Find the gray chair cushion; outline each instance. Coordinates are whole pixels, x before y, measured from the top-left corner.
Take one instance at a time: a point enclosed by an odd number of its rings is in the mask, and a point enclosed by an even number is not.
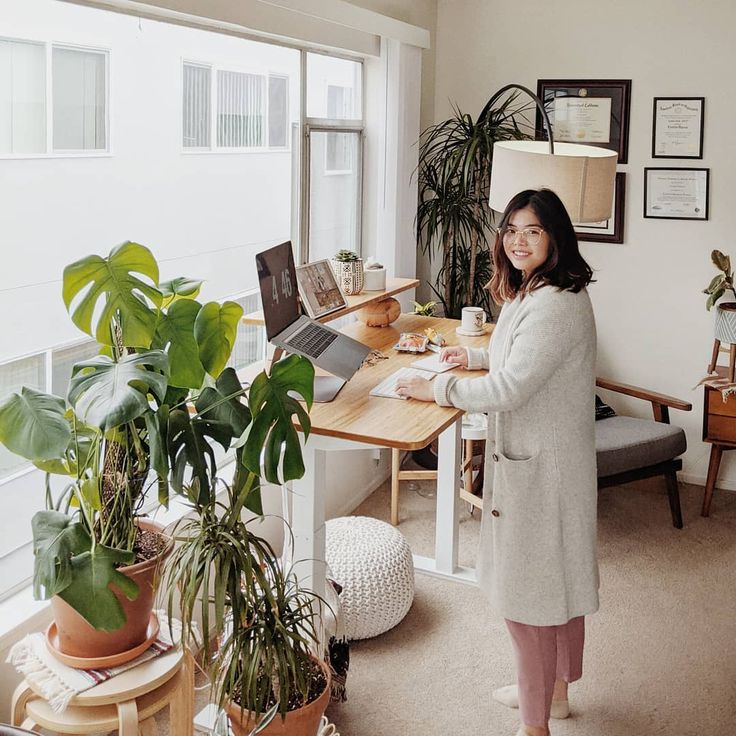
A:
[[[660,463],[675,458],[686,451],[686,439],[684,431],[678,427],[650,420],[621,416],[616,416],[595,422],[596,446],[598,477],[604,477]]]

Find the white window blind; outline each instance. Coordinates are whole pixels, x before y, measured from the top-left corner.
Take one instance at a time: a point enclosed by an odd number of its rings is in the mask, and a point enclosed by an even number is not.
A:
[[[288,144],[287,138],[288,130],[288,77],[269,75],[268,82],[268,145],[272,148],[285,148]]]
[[[0,40],[0,154],[46,153],[46,58],[44,45],[12,40]]]
[[[209,148],[211,144],[211,71],[209,67],[186,63],[183,67],[183,147],[188,148]]]
[[[265,146],[264,135],[265,101],[264,86],[265,78],[260,75],[227,71],[218,71],[218,105],[217,109],[218,133],[218,146],[228,148],[246,148]]]
[[[53,101],[53,147],[55,151],[74,150],[107,150],[106,117],[106,54],[101,52],[54,47],[52,57]]]

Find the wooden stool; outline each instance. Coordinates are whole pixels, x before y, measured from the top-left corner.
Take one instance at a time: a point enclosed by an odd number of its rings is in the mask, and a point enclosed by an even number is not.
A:
[[[74,697],[63,712],[55,713],[45,699],[24,680],[15,691],[12,702],[12,724],[31,729],[42,727],[58,734],[88,734],[118,730],[119,736],[154,736],[158,731],[152,716],[168,705],[170,717],[170,736],[193,736],[194,665],[192,655],[177,648],[167,653],[120,674]]]
[[[729,381],[733,383],[735,379],[736,369],[736,344],[730,344],[728,348],[722,347],[720,339],[715,338],[714,343],[711,360],[707,370],[709,374],[716,372],[716,366],[719,352],[725,352],[729,354],[729,360],[728,377]]]

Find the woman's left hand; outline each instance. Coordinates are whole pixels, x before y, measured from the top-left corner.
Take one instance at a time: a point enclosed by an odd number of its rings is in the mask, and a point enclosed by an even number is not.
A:
[[[396,387],[396,391],[401,397],[413,398],[421,401],[430,402],[434,401],[434,394],[431,382],[423,378],[417,377],[410,377],[397,380]]]

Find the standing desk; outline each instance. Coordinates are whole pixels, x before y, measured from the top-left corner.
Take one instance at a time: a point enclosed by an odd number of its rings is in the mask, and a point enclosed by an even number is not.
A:
[[[475,583],[475,569],[458,567],[459,505],[459,489],[461,458],[461,426],[463,410],[438,406],[434,403],[369,396],[370,389],[396,370],[430,354],[399,353],[392,349],[401,332],[420,332],[430,326],[443,333],[449,345],[459,344],[468,347],[484,347],[488,345],[489,331],[479,338],[456,335],[457,320],[404,314],[386,328],[373,328],[357,322],[342,328],[343,332],[391,357],[358,371],[331,403],[313,404],[311,412],[311,434],[303,447],[305,470],[304,477],[292,482],[293,557],[296,573],[303,584],[323,596],[326,573],[325,558],[325,492],[327,481],[326,456],[328,452],[374,446],[411,450],[420,449],[439,436],[438,460],[435,558],[414,555],[414,569],[428,574],[469,583]],[[468,376],[463,369],[457,368],[454,372]]]

